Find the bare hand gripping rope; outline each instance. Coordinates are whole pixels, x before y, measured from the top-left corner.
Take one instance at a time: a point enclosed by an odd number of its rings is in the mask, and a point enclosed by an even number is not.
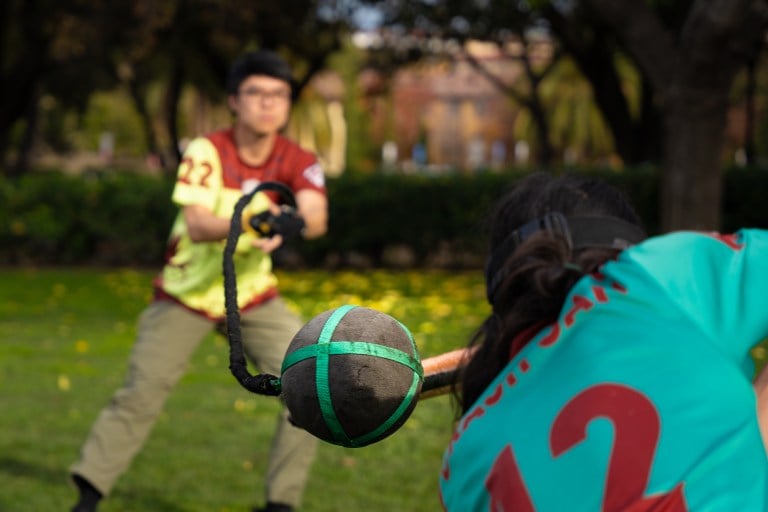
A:
[[[256,194],[261,191],[270,191],[278,193],[290,207],[296,208],[295,197],[289,188],[279,182],[262,182],[251,192],[242,196],[235,205],[224,251],[223,264],[226,318],[226,330],[230,349],[229,362],[230,371],[240,384],[247,390],[260,395],[277,396],[281,393],[280,377],[268,374],[253,375],[249,373],[242,343],[239,307],[237,301],[237,286],[234,262],[234,253],[239,237],[243,232],[242,221],[244,209]],[[449,391],[460,367],[469,353],[467,349],[460,349],[422,360],[424,378],[419,399],[427,398],[444,394]]]

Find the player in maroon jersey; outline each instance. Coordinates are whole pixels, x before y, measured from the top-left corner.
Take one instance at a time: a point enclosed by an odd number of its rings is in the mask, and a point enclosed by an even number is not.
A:
[[[79,460],[69,468],[81,495],[72,512],[94,511],[102,497],[108,494],[147,438],[172,388],[183,375],[190,357],[205,336],[224,322],[225,314],[222,269],[223,242],[229,233],[232,211],[238,199],[264,181],[281,182],[295,195],[296,209],[279,208],[280,198],[260,191],[250,203],[244,219],[245,233],[241,236],[235,254],[238,272],[238,295],[245,352],[261,372],[278,374],[288,344],[303,323],[279,297],[270,254],[291,237],[315,238],[325,233],[327,224],[327,202],[323,170],[316,157],[280,134],[289,118],[293,82],[289,65],[273,52],[259,51],[245,54],[233,64],[227,81],[228,104],[234,115],[233,127],[194,139],[184,152],[172,198],[180,209],[170,235],[165,265],[155,281],[155,297],[140,318],[126,382],[101,412],[83,446]],[[266,506],[260,511],[289,512],[299,504],[316,449],[316,438],[290,424],[283,410],[272,445],[266,474]],[[266,220],[274,229],[265,234],[252,219]]]

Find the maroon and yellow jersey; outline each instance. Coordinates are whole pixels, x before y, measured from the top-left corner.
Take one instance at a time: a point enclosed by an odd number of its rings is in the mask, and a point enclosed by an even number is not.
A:
[[[278,136],[272,152],[264,164],[257,166],[248,165],[239,158],[232,128],[194,139],[188,146],[178,169],[176,184],[172,196],[173,201],[181,207],[194,204],[206,207],[219,217],[230,219],[236,203],[243,194],[252,191],[261,181],[277,181],[286,185],[295,192],[304,189],[313,189],[325,194],[324,173],[315,155],[282,136]],[[157,297],[176,300],[190,309],[213,319],[221,319],[225,316],[222,264],[225,241],[198,243],[191,242],[183,215],[180,211],[171,230],[165,264],[155,283]],[[238,304],[242,311],[275,296],[277,280],[272,271],[272,263],[269,255],[251,246],[254,234],[242,233],[233,258],[238,277]],[[245,213],[253,214],[265,210],[271,201],[279,199],[259,192],[247,206]]]

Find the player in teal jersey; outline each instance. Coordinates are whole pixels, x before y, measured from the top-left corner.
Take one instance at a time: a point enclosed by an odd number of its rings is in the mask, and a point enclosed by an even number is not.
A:
[[[768,231],[743,230],[733,235],[684,231],[646,239],[634,210],[624,196],[601,181],[580,177],[536,174],[524,180],[500,203],[493,219],[490,257],[486,270],[488,298],[493,310],[473,342],[477,349],[464,371],[461,388],[457,390],[462,413],[444,457],[440,478],[441,498],[448,511],[723,511],[768,511],[768,462],[759,426],[751,349],[768,335]],[[761,375],[755,383],[760,397],[768,377]]]

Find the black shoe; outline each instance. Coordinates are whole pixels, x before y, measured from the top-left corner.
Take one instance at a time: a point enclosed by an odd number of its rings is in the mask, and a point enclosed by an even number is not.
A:
[[[292,512],[295,510],[292,506],[281,503],[269,502],[263,507],[257,508],[252,509],[252,512]]]
[[[70,512],[96,512],[96,510],[95,506],[89,507],[89,506],[78,503],[72,508]]]
[[[98,504],[102,497],[102,493],[97,490],[90,482],[81,476],[76,474],[71,475],[72,479],[79,491],[79,500],[71,510],[71,512],[96,512]]]

